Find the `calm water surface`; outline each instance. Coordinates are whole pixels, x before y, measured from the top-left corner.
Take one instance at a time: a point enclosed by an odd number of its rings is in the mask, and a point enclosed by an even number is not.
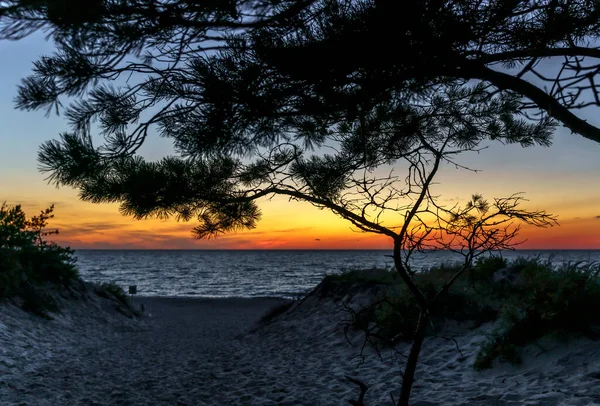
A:
[[[292,297],[312,289],[327,274],[340,272],[345,269],[377,267],[390,267],[393,261],[389,256],[392,252],[375,250],[319,251],[266,250],[262,251],[186,250],[77,250],[79,270],[85,280],[103,282],[113,281],[122,286],[138,285],[138,294],[152,296],[235,297],[271,296]],[[600,261],[600,251],[581,250],[549,251],[536,251],[520,250],[504,252],[503,256],[511,260],[519,256],[530,257],[551,258],[554,264],[578,261]],[[456,261],[461,258],[447,252],[431,252],[415,258],[414,269]]]

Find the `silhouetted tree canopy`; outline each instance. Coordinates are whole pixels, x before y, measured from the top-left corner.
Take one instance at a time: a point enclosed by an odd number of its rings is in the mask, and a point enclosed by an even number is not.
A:
[[[600,50],[594,45],[599,32],[600,8],[596,1],[572,0],[523,1],[515,0],[478,1],[418,0],[409,2],[377,0],[228,0],[95,0],[83,3],[67,0],[13,0],[0,3],[0,37],[16,40],[43,29],[57,44],[57,51],[36,61],[33,74],[23,80],[15,100],[18,109],[64,111],[72,129],[42,146],[39,161],[54,183],[79,188],[83,199],[95,202],[121,202],[123,212],[140,218],[152,215],[200,219],[199,237],[254,226],[260,214],[253,200],[276,192],[334,210],[365,230],[386,233],[374,217],[365,223],[359,206],[341,198],[358,186],[360,176],[424,151],[432,156],[476,148],[483,139],[547,145],[557,122],[588,138],[600,141],[600,130],[577,115],[578,108],[600,104],[595,83]],[[152,130],[173,140],[178,156],[148,163],[135,153]]]
[[[511,248],[517,229],[511,227],[513,219],[542,227],[554,224],[556,218],[544,212],[518,209],[521,197],[496,198],[492,204],[475,194],[465,208],[439,205],[431,189],[435,175],[443,164],[461,165],[456,154],[481,149],[483,141],[548,145],[557,123],[600,143],[600,130],[577,115],[578,108],[600,104],[595,83],[600,69],[600,50],[594,46],[599,34],[600,6],[597,1],[573,0],[457,0],[298,0],[91,0],[83,3],[72,0],[18,0],[0,2],[0,38],[18,39],[40,30],[50,32],[58,51],[35,62],[33,74],[22,81],[16,100],[17,107],[29,110],[65,111],[71,130],[42,146],[38,161],[53,183],[78,188],[82,199],[93,202],[119,202],[123,213],[140,218],[151,216],[198,219],[195,235],[201,239],[234,230],[254,227],[260,216],[257,199],[279,194],[333,211],[360,230],[385,235],[393,240],[394,265],[421,308],[414,341],[405,367],[399,405],[407,406],[431,307],[483,251]],[[449,249],[464,255],[465,263],[431,299],[413,282],[409,259],[413,252],[431,249]],[[153,130],[173,141],[177,154],[153,163],[136,153]]]

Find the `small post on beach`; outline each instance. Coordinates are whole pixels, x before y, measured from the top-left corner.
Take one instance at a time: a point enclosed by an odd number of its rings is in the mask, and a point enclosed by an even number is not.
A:
[[[133,309],[133,295],[137,293],[137,285],[130,285],[129,288],[130,300],[130,304]]]

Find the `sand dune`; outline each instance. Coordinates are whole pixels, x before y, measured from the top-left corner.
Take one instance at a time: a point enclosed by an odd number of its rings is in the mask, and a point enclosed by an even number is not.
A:
[[[145,303],[147,316],[136,321],[110,310],[103,298],[72,303],[53,321],[39,320],[11,306],[0,306],[0,405],[346,405],[359,394],[358,387],[346,380],[346,374],[370,385],[365,398],[365,405],[391,405],[390,392],[397,398],[402,358],[386,353],[382,361],[368,348],[363,359],[357,358],[363,338],[356,332],[345,337],[341,323],[347,316],[337,302],[312,297],[268,324],[255,327],[263,312],[283,302],[277,299],[199,299],[139,298],[138,303]],[[566,344],[548,340],[526,348],[523,366],[499,365],[489,371],[477,372],[471,367],[479,345],[494,327],[488,324],[467,333],[450,325],[443,334],[455,337],[456,342],[442,338],[430,338],[426,342],[418,369],[412,398],[415,405],[600,405],[600,343],[575,338]]]

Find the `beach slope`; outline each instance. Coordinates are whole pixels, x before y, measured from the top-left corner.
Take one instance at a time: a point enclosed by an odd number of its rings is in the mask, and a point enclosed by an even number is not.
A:
[[[346,374],[370,385],[365,398],[365,405],[392,405],[390,393],[397,398],[400,381],[401,355],[394,357],[389,352],[381,361],[367,348],[364,359],[358,357],[362,337],[357,331],[344,336],[343,323],[347,316],[338,301],[313,296],[268,323],[256,324],[263,314],[286,301],[273,298],[229,299],[136,298],[137,305],[144,303],[146,315],[138,320],[106,310],[95,299],[85,304],[78,302],[50,321],[32,317],[11,306],[0,307],[0,338],[3,344],[0,354],[0,405],[72,405],[346,405],[360,393],[358,387],[346,379]],[[600,344],[577,338],[567,343],[545,342],[525,348],[523,366],[502,365],[479,373],[472,368],[475,355],[493,326],[485,325],[474,331],[444,332],[448,337],[429,338],[425,344],[413,394],[414,405],[587,405],[600,403]],[[407,345],[397,349],[405,352]]]

